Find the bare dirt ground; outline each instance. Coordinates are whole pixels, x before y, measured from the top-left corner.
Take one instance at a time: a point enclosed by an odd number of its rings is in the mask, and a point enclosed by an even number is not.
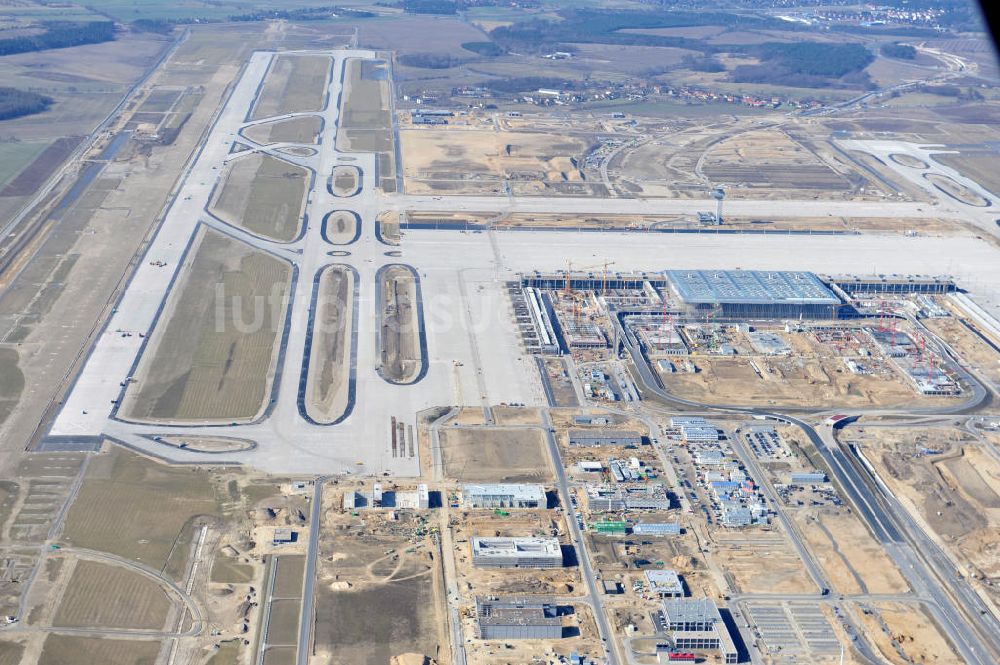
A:
[[[122,408],[129,419],[163,421],[228,421],[253,419],[263,409],[276,361],[277,338],[285,315],[282,296],[289,287],[290,270],[287,264],[209,229],[203,232],[186,275],[175,285],[161,319],[153,332],[136,374],[137,383],[128,390]],[[236,303],[254,303],[258,311],[246,313]],[[224,320],[217,322],[218,298],[223,298]]]
[[[592,186],[579,165],[588,145],[587,137],[523,131],[498,131],[492,125],[475,128],[435,129],[400,128],[400,140],[403,153],[404,175],[407,191],[415,194],[424,193],[447,194],[499,193],[505,179],[518,195],[548,195],[596,193],[595,187],[606,193],[600,182]]]
[[[791,349],[792,355],[785,357],[755,355],[749,347],[734,356],[708,355],[702,350],[688,357],[700,371],[696,372],[670,372],[657,370],[664,385],[670,391],[688,398],[719,404],[767,405],[782,404],[817,407],[860,406],[874,407],[910,404],[947,404],[953,398],[918,395],[911,383],[886,359],[876,350],[869,356],[860,357],[853,346],[839,349],[832,344],[820,341],[810,332],[788,334],[780,331],[776,332]],[[847,368],[844,358],[852,359],[864,365],[870,373],[858,375]],[[854,333],[858,348],[868,343],[863,333]],[[738,345],[741,338],[733,338]]]
[[[897,428],[869,427],[862,430],[850,430],[849,436],[859,436],[868,459],[900,500],[969,574],[970,581],[997,602],[996,580],[1000,579],[1000,564],[996,555],[1000,544],[1000,463],[983,447],[989,444],[977,440],[971,433],[955,428]]]
[[[350,211],[335,211],[328,214],[324,219],[323,235],[326,240],[332,244],[337,245],[342,245],[351,243],[357,235],[359,221],[357,215]]]
[[[254,153],[235,160],[229,164],[209,208],[211,212],[226,222],[279,242],[289,242],[299,235],[305,208],[310,174],[306,169],[268,155]]]
[[[931,331],[941,337],[980,373],[995,383],[1000,383],[1000,354],[977,335],[971,331],[956,318],[952,317],[928,318],[923,321],[924,325]]]
[[[841,594],[886,593],[903,593],[909,588],[899,571],[857,517],[841,508],[824,507],[816,509],[789,510],[809,547],[833,585],[833,590]]]
[[[989,201],[979,194],[949,177],[937,174],[930,173],[923,176],[939,190],[951,197],[965,204],[976,207],[988,207]]]
[[[930,664],[954,662],[958,657],[934,623],[919,606],[899,603],[881,603],[865,607],[869,612],[858,612],[866,633],[885,658],[894,665],[903,665],[914,662]]]
[[[361,186],[361,175],[358,167],[347,165],[337,165],[334,169],[330,177],[330,183],[329,188],[331,192],[340,197],[349,197],[357,194]]]
[[[412,652],[436,659],[440,663],[447,663],[449,654],[440,549],[429,536],[423,517],[411,511],[395,511],[397,519],[388,521],[384,516],[366,513],[363,519],[331,509],[325,512],[326,522],[321,536],[317,591],[316,651],[327,662],[339,664],[383,665],[395,657]],[[331,501],[339,500],[339,491],[327,494]]]
[[[716,542],[712,555],[725,572],[726,576],[740,593],[809,593],[815,591],[815,587],[807,573],[804,565],[789,541],[775,529],[756,529],[737,533],[724,532],[712,534]],[[768,562],[766,568],[759,565],[764,559]]]
[[[733,187],[761,187],[788,190],[813,190],[838,192],[851,189],[849,180],[780,130],[761,130],[744,133],[716,144],[706,152],[703,165],[705,175],[714,181],[724,182]]]
[[[535,430],[492,428],[471,429],[457,428],[443,428],[440,433],[441,447],[445,473],[449,478],[462,482],[546,482],[551,480],[552,472],[540,432]]]
[[[354,317],[353,304],[354,277],[350,271],[335,266],[325,269],[320,282],[315,317],[307,385],[307,411],[311,417],[320,422],[331,422],[343,414],[347,406],[351,340],[351,323]]]
[[[421,362],[416,296],[416,284],[413,274],[406,268],[399,266],[392,266],[384,272],[378,288],[382,290],[382,310],[381,314],[379,371],[387,380],[397,383],[405,383],[412,380],[420,370]]]
[[[694,216],[659,216],[655,217],[624,215],[577,215],[518,213],[501,216],[494,213],[458,213],[421,211],[407,213],[406,219],[408,223],[446,227],[450,225],[467,225],[484,229],[492,227],[498,230],[523,227],[544,227],[568,229],[595,228],[641,232],[664,230],[702,229],[710,232],[715,228],[702,226]],[[881,233],[919,233],[923,235],[943,235],[968,234],[969,230],[951,221],[938,219],[807,217],[792,216],[777,218],[763,218],[726,216],[723,231],[739,230],[755,232],[810,231],[866,232]]]

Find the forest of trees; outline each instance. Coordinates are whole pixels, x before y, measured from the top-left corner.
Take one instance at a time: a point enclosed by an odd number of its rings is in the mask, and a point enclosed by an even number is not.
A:
[[[907,44],[893,43],[882,44],[880,48],[881,54],[887,57],[910,60],[916,59],[917,51],[913,46]]]
[[[737,66],[730,74],[731,81],[742,83],[762,83],[798,87],[823,87],[836,81],[844,85],[864,87],[870,87],[871,82],[864,70],[874,59],[873,54],[861,44],[839,44],[815,42],[768,42],[748,49],[751,54],[756,55],[762,64]]]
[[[7,87],[0,87],[0,121],[46,111],[53,102],[52,98],[33,92]]]
[[[477,41],[475,42],[466,42],[461,44],[462,48],[469,51],[483,56],[494,57],[504,54],[505,50],[495,43],[490,41]]]
[[[14,37],[9,39],[0,40],[0,56],[104,42],[114,40],[114,23],[110,21],[81,23],[67,22],[50,22],[42,24],[46,31],[36,35]]]
[[[398,62],[403,65],[412,67],[430,69],[445,69],[462,64],[463,60],[445,53],[412,53],[410,54],[403,54],[398,56]]]

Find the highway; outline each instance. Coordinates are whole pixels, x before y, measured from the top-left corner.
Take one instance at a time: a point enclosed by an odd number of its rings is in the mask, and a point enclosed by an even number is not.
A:
[[[322,510],[322,497],[323,487],[330,477],[321,477],[315,481],[310,514],[309,529],[309,539],[303,578],[302,603],[301,601],[296,658],[296,665],[308,665],[311,648],[311,642],[314,619],[314,605],[316,570],[316,564],[318,556],[318,541],[321,528]]]
[[[552,463],[555,469],[560,501],[564,508],[567,522],[577,554],[582,578],[587,587],[591,606],[597,628],[607,660],[608,665],[619,665],[618,644],[609,625],[603,607],[602,599],[590,561],[583,534],[578,521],[578,513],[571,497],[569,486],[549,415],[547,409],[541,409],[542,421]]]

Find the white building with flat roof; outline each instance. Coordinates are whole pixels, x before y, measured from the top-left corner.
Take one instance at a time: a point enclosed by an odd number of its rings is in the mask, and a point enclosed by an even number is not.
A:
[[[662,570],[649,570],[645,571],[645,575],[650,591],[662,598],[680,598],[684,596],[684,589],[682,581],[676,571],[671,569],[666,569]]]
[[[546,496],[544,487],[539,484],[467,484],[462,486],[462,499],[466,508],[546,508]]]
[[[563,557],[560,543],[556,538],[536,537],[473,537],[471,541],[473,565],[479,567],[515,568],[561,568],[563,564]]]

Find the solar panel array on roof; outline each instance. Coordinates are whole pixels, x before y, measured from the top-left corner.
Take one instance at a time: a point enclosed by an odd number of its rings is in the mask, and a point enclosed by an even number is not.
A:
[[[677,294],[685,303],[694,304],[735,303],[740,304],[836,304],[841,301],[814,273],[799,271],[686,270],[670,270],[665,273]]]

